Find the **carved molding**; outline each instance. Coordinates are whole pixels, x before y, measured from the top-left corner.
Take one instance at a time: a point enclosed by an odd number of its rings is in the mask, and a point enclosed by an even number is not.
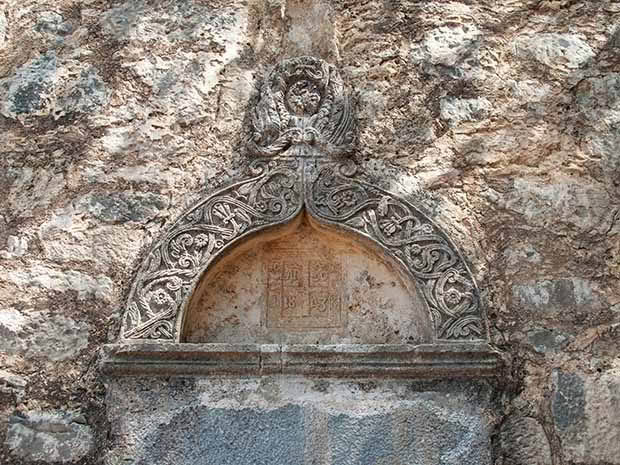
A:
[[[225,375],[248,376],[280,374],[311,376],[417,378],[442,378],[485,377],[495,375],[501,365],[498,353],[491,351],[487,344],[435,344],[421,345],[399,344],[288,345],[270,344],[219,344],[215,343],[199,344],[164,344],[143,342],[105,345],[102,352],[102,372],[108,375],[131,375],[180,376]]]
[[[476,284],[461,254],[443,231],[421,212],[404,199],[362,180],[354,163],[341,156],[352,149],[356,140],[356,125],[347,91],[335,67],[313,57],[302,57],[284,61],[273,69],[263,84],[251,122],[252,139],[248,144],[249,152],[258,158],[249,163],[247,173],[237,182],[209,196],[183,215],[163,238],[152,247],[140,269],[132,286],[122,324],[121,338],[134,341],[162,340],[179,343],[184,311],[200,278],[217,259],[249,235],[293,220],[304,208],[318,222],[360,235],[371,241],[403,267],[425,299],[434,325],[436,341],[471,342],[487,340],[487,329]]]

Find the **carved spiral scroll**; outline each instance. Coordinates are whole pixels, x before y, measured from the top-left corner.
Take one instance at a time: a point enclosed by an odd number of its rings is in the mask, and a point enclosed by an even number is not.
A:
[[[122,324],[122,336],[127,339],[157,339],[178,341],[180,336],[176,330],[176,323],[201,274],[215,259],[241,239],[250,234],[272,226],[284,223],[296,216],[302,208],[301,165],[296,159],[278,163],[268,160],[256,160],[249,167],[249,178],[217,192],[199,203],[179,219],[169,232],[149,252],[134,282],[129,296],[127,308]]]
[[[379,188],[354,179],[355,167],[351,164],[330,162],[306,167],[305,198],[306,206],[311,215],[320,221],[354,231],[377,244],[387,253],[401,263],[416,282],[426,301],[433,318],[437,340],[478,340],[486,338],[486,329],[481,313],[479,294],[476,285],[466,264],[460,254],[444,233],[428,218],[405,200]]]

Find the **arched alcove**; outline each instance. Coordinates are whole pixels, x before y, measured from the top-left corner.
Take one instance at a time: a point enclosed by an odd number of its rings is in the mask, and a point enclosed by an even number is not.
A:
[[[486,343],[486,324],[475,282],[461,255],[445,234],[428,218],[405,199],[357,179],[348,163],[277,159],[270,162],[257,161],[249,167],[254,176],[211,194],[181,216],[166,234],[151,249],[133,283],[123,323],[121,342],[107,346],[104,369],[116,374],[247,374],[297,373],[330,376],[394,376],[423,377],[486,376],[494,374],[500,360]],[[284,287],[279,267],[289,264],[299,275],[298,289]],[[288,315],[283,303],[269,304],[271,273],[280,287],[275,299],[294,298]],[[320,286],[311,284],[310,268],[313,262],[327,271]],[[313,313],[311,297],[319,307],[326,302],[334,308]],[[383,290],[370,289],[373,281]]]
[[[202,276],[187,309],[181,338],[182,342],[199,343],[339,344],[419,344],[433,342],[433,328],[428,308],[415,286],[403,272],[402,267],[367,241],[353,235],[328,229],[316,222],[304,211],[277,234],[256,236],[232,251]]]
[[[499,359],[489,347],[486,319],[475,280],[462,254],[441,228],[405,198],[378,187],[345,154],[354,148],[356,121],[343,83],[335,67],[310,56],[282,61],[264,81],[259,101],[251,112],[251,136],[247,150],[253,157],[237,182],[209,194],[175,221],[169,230],[151,247],[135,276],[124,311],[118,344],[108,345],[104,365],[109,372],[180,374],[246,373],[301,373],[326,375],[477,376],[493,374]]]

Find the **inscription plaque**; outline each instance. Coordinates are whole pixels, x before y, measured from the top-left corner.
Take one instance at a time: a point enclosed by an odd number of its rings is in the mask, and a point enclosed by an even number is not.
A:
[[[284,258],[266,263],[264,275],[266,300],[266,324],[268,328],[298,329],[319,329],[340,327],[342,323],[341,313],[343,272],[341,263],[320,261],[312,258],[312,251],[301,249],[276,249],[277,254]]]

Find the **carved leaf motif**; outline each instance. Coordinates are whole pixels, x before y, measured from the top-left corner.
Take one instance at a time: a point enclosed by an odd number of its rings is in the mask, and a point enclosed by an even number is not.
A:
[[[348,94],[337,69],[324,61],[313,57],[302,56],[284,61],[273,68],[260,89],[260,98],[253,112],[251,127],[252,139],[246,144],[250,153],[259,156],[273,156],[285,153],[294,156],[324,156],[328,154],[345,153],[352,150],[357,126]]]
[[[129,297],[127,315],[123,321],[123,337],[133,339],[174,339],[174,323],[179,309],[192,291],[195,279],[206,266],[229,245],[243,235],[283,221],[295,215],[301,205],[301,191],[298,171],[299,167],[297,163],[282,164],[270,166],[251,166],[250,171],[259,175],[222,190],[203,201],[180,219],[162,241],[155,245],[135,281]]]
[[[333,163],[325,163],[318,170],[306,199],[308,207],[312,214],[331,223],[343,223],[375,241],[401,262],[418,282],[433,317],[437,339],[452,340],[463,340],[480,339],[485,333],[476,286],[460,254],[440,230],[419,211],[394,195],[358,181],[339,172]],[[355,202],[343,201],[343,192],[355,192]]]
[[[361,230],[365,229],[366,223],[366,222],[363,217],[354,217],[346,222],[346,224],[354,228],[361,229]]]
[[[389,196],[383,196],[380,200],[377,207],[377,211],[379,214],[379,216],[383,217],[387,215],[388,210],[388,206],[390,198]]]

